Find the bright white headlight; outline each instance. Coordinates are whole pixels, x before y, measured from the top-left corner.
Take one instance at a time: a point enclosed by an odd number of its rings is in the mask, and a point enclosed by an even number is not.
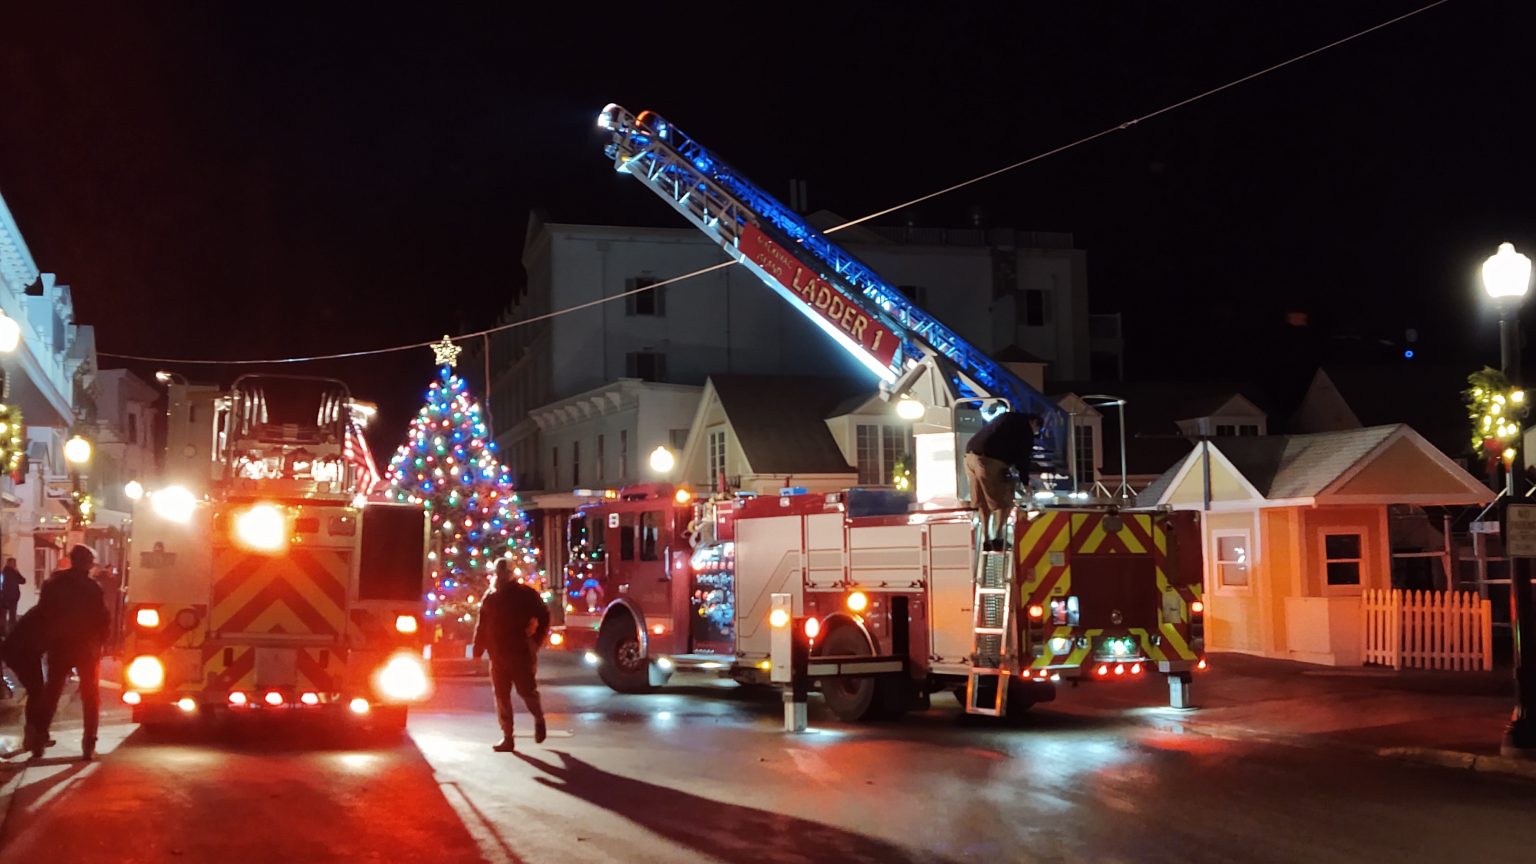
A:
[[[186,523],[190,521],[195,510],[197,499],[191,491],[181,486],[172,486],[154,492],[151,497],[151,505],[154,512],[160,517],[173,522]]]
[[[378,690],[387,699],[401,701],[411,701],[418,700],[426,696],[428,691],[428,679],[426,669],[420,658],[405,652],[393,655],[377,674],[375,683]]]
[[[240,543],[252,549],[264,551],[278,551],[286,545],[286,524],[283,514],[276,506],[268,504],[257,504],[235,516],[234,522],[235,536]]]

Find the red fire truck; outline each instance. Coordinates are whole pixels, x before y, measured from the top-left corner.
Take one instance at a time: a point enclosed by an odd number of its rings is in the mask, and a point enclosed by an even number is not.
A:
[[[640,181],[863,364],[878,381],[882,397],[909,408],[915,443],[915,489],[911,495],[880,487],[811,494],[790,488],[777,495],[719,495],[694,503],[686,491],[658,485],[617,490],[580,509],[570,523],[566,642],[586,655],[610,687],[632,691],[658,685],[680,667],[719,672],[751,683],[769,678],[770,604],[784,594],[815,636],[808,674],[819,679],[829,706],[845,720],[900,713],[940,690],[955,690],[969,712],[995,715],[1054,698],[1056,683],[1071,678],[1133,679],[1154,669],[1169,676],[1171,702],[1186,704],[1191,671],[1203,667],[1200,545],[1194,515],[1087,505],[1069,449],[1074,434],[1067,412],[956,334],[792,211],[654,112],[633,113],[611,104],[598,117],[616,170]],[[1038,485],[1008,525],[1008,551],[984,549],[968,507],[959,455],[972,434],[1000,408],[1032,413],[1044,420],[1034,457]]]
[[[186,385],[173,385],[170,432],[185,449],[168,454],[176,482],[153,489],[136,507],[126,590],[123,695],[135,722],[155,726],[228,712],[259,714],[315,713],[376,727],[403,729],[409,706],[426,698],[430,683],[422,652],[427,523],[424,509],[368,496],[380,481],[361,432],[369,411],[338,380],[277,375],[246,375],[236,380],[228,393],[209,392],[189,401]]]
[[[907,496],[888,489],[850,489],[834,493],[743,496],[694,503],[685,489],[653,485],[624,488],[580,508],[570,521],[565,645],[584,654],[605,683],[617,690],[636,693],[665,683],[675,670],[706,671],[754,684],[768,682],[771,596],[789,593],[797,613],[815,621],[814,658],[875,657],[906,643],[901,672],[890,675],[821,676],[826,703],[840,718],[855,720],[900,714],[938,691],[951,690],[972,713],[998,714],[1054,699],[1056,683],[1075,679],[1130,680],[1158,670],[1185,686],[1192,671],[1203,666],[1198,527],[1193,514],[1096,508],[1023,509],[1013,524],[1013,551],[993,554],[978,549],[972,509],[912,510]]]

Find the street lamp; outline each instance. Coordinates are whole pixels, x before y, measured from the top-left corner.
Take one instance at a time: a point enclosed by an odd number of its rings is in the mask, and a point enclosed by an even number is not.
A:
[[[1536,622],[1532,618],[1530,560],[1508,555],[1511,577],[1511,620],[1514,648],[1516,703],[1500,749],[1506,755],[1536,756],[1536,708],[1531,703],[1536,694],[1536,682],[1530,679],[1536,668],[1536,643],[1522,638],[1526,632],[1536,633]],[[1530,287],[1532,267],[1530,259],[1516,251],[1511,243],[1505,242],[1482,266],[1482,286],[1498,308],[1500,320],[1501,370],[1511,388],[1520,387],[1520,351],[1517,314],[1520,304]],[[1500,534],[1508,548],[1508,504],[1522,496],[1524,454],[1518,446],[1508,467]]]
[[[92,447],[89,441],[82,436],[77,434],[68,439],[64,445],[64,456],[69,463],[77,468],[84,465],[90,461],[92,454]]]
[[[663,475],[669,474],[675,465],[675,457],[671,450],[659,444],[651,453],[649,457],[649,464],[653,471]]]
[[[0,310],[0,353],[13,353],[19,345],[21,333],[19,324],[16,320],[11,318]]]
[[[188,382],[186,378],[178,373],[172,372],[165,370],[160,370],[155,372],[155,376],[156,380],[163,384],[168,384],[175,383],[183,386],[187,386]]]

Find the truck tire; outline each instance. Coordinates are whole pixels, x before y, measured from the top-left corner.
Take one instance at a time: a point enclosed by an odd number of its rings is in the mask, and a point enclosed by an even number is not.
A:
[[[648,659],[642,656],[634,619],[627,613],[617,613],[604,622],[599,634],[597,652],[599,656],[598,671],[600,679],[614,691],[622,693],[640,693],[649,691]]]
[[[836,717],[845,722],[864,722],[896,719],[912,707],[917,698],[912,682],[890,677],[874,678],[836,678],[822,680],[821,687],[824,701]],[[817,656],[871,656],[874,652],[866,636],[857,628],[851,625],[836,626],[816,652]]]

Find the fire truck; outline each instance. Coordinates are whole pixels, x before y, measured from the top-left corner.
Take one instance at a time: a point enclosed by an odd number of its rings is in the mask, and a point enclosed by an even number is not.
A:
[[[969,713],[997,715],[1054,699],[1057,684],[1070,680],[1130,681],[1155,671],[1168,676],[1172,704],[1186,705],[1193,671],[1204,668],[1200,541],[1195,514],[1093,505],[1077,487],[1070,418],[1062,409],[920,308],[866,266],[662,117],[609,104],[599,117],[616,170],[639,180],[869,368],[890,402],[914,402],[915,493],[872,487],[813,494],[789,488],[776,495],[716,494],[697,502],[685,488],[643,486],[605,492],[574,514],[568,530],[565,645],[583,652],[610,688],[629,692],[658,686],[679,669],[710,671],[749,683],[768,681],[772,595],[787,594],[813,642],[812,669],[829,707],[845,721],[888,717],[925,703],[930,693],[953,690]],[[1039,482],[1009,519],[1003,551],[986,549],[973,509],[965,506],[961,455],[971,434],[1004,409],[1030,412],[1044,419],[1034,450]]]
[[[313,713],[384,729],[403,729],[409,706],[427,697],[431,681],[422,654],[428,525],[424,508],[369,497],[381,482],[362,433],[371,408],[353,400],[346,385],[334,379],[249,374],[237,379],[228,392],[172,384],[167,482],[135,503],[125,590],[123,698],[138,723],[153,726],[232,712],[265,715]]]

